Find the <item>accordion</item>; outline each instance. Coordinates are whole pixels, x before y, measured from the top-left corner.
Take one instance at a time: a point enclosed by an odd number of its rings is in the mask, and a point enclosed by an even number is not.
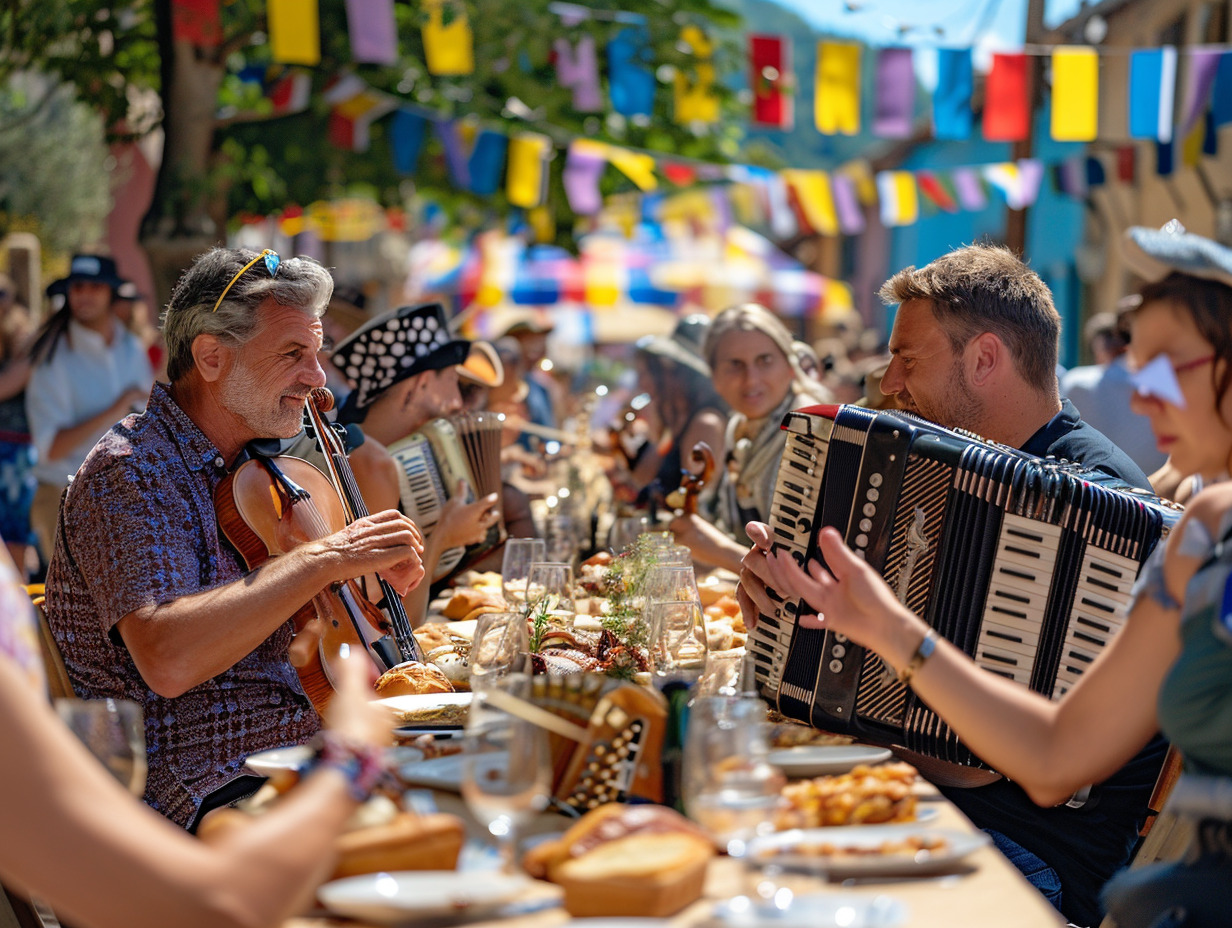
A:
[[[501,489],[500,444],[504,415],[491,413],[479,413],[447,419],[430,420],[419,431],[390,445],[388,450],[398,464],[398,475],[403,512],[415,521],[426,536],[438,523],[442,508],[456,493],[460,481],[465,483],[464,495],[467,502]],[[443,553],[431,582],[442,579],[503,542],[506,536],[502,520],[488,530],[486,538],[476,546],[451,548]]]
[[[776,479],[769,520],[775,550],[788,550],[798,561],[820,557],[816,539],[823,525],[838,528],[849,546],[882,575],[900,601],[984,668],[1056,700],[1072,687],[1124,623],[1131,588],[1143,561],[1180,516],[1180,508],[1110,476],[1052,459],[1042,459],[900,412],[876,412],[853,406],[820,406],[787,414],[783,423],[787,441]],[[832,631],[802,628],[795,621],[802,604],[771,592],[777,615],[761,617],[748,639],[759,692],[785,716],[874,743],[900,746],[953,764],[984,766],[950,729],[879,657]]]

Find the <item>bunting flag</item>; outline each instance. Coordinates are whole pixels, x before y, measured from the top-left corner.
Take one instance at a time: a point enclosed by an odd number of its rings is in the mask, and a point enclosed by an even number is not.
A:
[[[1222,52],[1208,49],[1195,49],[1186,53],[1189,61],[1187,86],[1178,124],[1180,134],[1185,137],[1202,119],[1202,115],[1211,101],[1212,91]]]
[[[940,48],[938,52],[938,81],[933,97],[933,134],[936,139],[962,140],[970,137],[972,126],[971,98],[973,90],[973,69],[970,48],[956,49]]]
[[[928,171],[918,171],[916,175],[919,192],[925,200],[943,212],[952,213],[957,212],[959,208],[956,195],[949,190],[938,174]]]
[[[171,11],[172,35],[174,41],[183,41],[199,47],[212,48],[221,44],[222,32],[219,0],[171,0]]]
[[[1136,171],[1136,148],[1132,146],[1122,146],[1116,150],[1116,172],[1118,181],[1124,183],[1132,185],[1135,181]]]
[[[887,171],[877,174],[876,181],[880,199],[880,214],[882,225],[889,227],[914,224],[918,219],[919,213],[918,195],[914,175],[909,171]]]
[[[437,118],[434,122],[434,130],[441,143],[448,172],[455,185],[464,189],[469,189],[470,185],[469,160],[456,121]]]
[[[697,183],[699,176],[697,170],[691,166],[677,162],[666,162],[662,167],[664,175],[672,184],[682,187],[690,187]]]
[[[1093,188],[1103,186],[1106,182],[1106,172],[1103,162],[1099,157],[1093,156],[1088,156],[1086,160],[1086,172],[1087,184],[1089,188]]]
[[[645,63],[649,56],[649,36],[644,26],[630,26],[621,30],[608,44],[609,94],[613,111],[626,117],[641,116],[650,116],[653,111],[655,88],[655,74]]]
[[[545,195],[547,179],[547,163],[552,151],[552,141],[544,136],[531,133],[518,133],[509,140],[506,195],[511,205],[529,209],[542,204]]]
[[[674,79],[674,109],[676,122],[681,124],[696,123],[710,124],[719,121],[719,99],[714,90],[716,74],[712,61],[713,45],[703,31],[695,25],[688,25],[681,31],[681,42],[694,56],[696,63],[692,75],[679,68]]]
[[[1166,177],[1172,175],[1175,167],[1174,160],[1174,146],[1172,142],[1156,142],[1156,171],[1157,175]]]
[[[911,135],[916,83],[911,48],[882,48],[877,55],[875,100],[872,130],[873,134],[885,138],[905,138]]]
[[[472,74],[474,70],[473,39],[464,5],[458,0],[422,0],[423,8],[428,12],[428,18],[421,30],[427,68],[430,74],[438,76],[456,76]]]
[[[635,152],[615,146],[606,146],[606,153],[608,161],[619,170],[644,192],[657,190],[658,182],[654,173],[656,161],[652,155]]]
[[[1189,133],[1180,137],[1181,162],[1184,166],[1192,168],[1198,164],[1203,153],[1207,132],[1207,121],[1204,117],[1201,122],[1193,127]]]
[[[407,109],[400,109],[395,112],[390,125],[390,135],[395,169],[404,177],[415,173],[425,137],[428,121],[426,117]]]
[[[786,129],[794,127],[794,99],[791,76],[790,45],[782,36],[750,34],[748,40],[748,50],[750,71],[749,80],[753,96],[751,120],[754,125]]]
[[[1028,137],[1030,116],[1029,95],[1029,62],[1027,56],[1022,54],[994,54],[985,85],[985,99],[983,117],[983,135],[987,141],[1022,141]]]
[[[1087,166],[1087,159],[1084,155],[1067,159],[1059,164],[1053,166],[1052,177],[1055,189],[1059,192],[1080,200],[1085,200],[1089,193],[1089,188]]]
[[[814,170],[787,170],[782,172],[783,178],[793,190],[808,225],[817,233],[828,236],[836,236],[840,230],[838,216],[829,176],[827,172]]]
[[[572,107],[579,112],[595,112],[603,110],[603,98],[600,90],[596,49],[594,37],[587,35],[580,38],[575,47],[564,37],[556,39],[553,45],[558,83],[572,92]]]
[[[867,206],[877,205],[878,199],[877,186],[869,163],[862,159],[857,159],[842,166],[838,169],[841,173],[851,179],[860,204]]]
[[[394,13],[393,0],[346,0],[346,13],[352,56],[356,62],[391,65],[397,62],[397,37]]]
[[[1212,114],[1214,121],[1214,125],[1218,128],[1232,121],[1232,52],[1226,51],[1221,54],[1216,71],[1212,93]]]
[[[855,43],[823,42],[818,45],[818,61],[816,74],[815,115],[816,128],[823,134],[835,134],[856,135],[860,128],[860,108],[859,85],[861,46]]]
[[[982,169],[985,179],[1004,194],[1009,208],[1022,210],[1036,201],[1043,174],[1043,164],[1036,159],[1022,159],[1017,162],[1011,162],[989,165]]]
[[[468,171],[470,183],[469,190],[477,195],[490,196],[499,191],[508,143],[508,138],[504,133],[482,129],[477,133],[468,163]]]
[[[606,166],[607,160],[603,145],[590,139],[578,138],[569,145],[562,177],[562,182],[571,210],[578,215],[593,215],[603,207],[599,189],[599,180]]]
[[[265,92],[271,103],[273,115],[281,116],[301,112],[310,104],[312,81],[310,73],[297,69],[289,69],[274,81]]]
[[[958,200],[964,210],[975,212],[983,210],[987,205],[987,199],[982,181],[974,168],[963,167],[952,170],[951,177],[957,194]]]
[[[267,18],[271,56],[274,61],[293,64],[316,65],[320,60],[319,14],[317,0],[267,0]]]
[[[1098,101],[1098,78],[1099,60],[1095,49],[1083,46],[1057,47],[1052,53],[1052,72],[1053,76],[1051,126],[1052,138],[1059,141],[1092,141],[1097,133]]]
[[[328,129],[330,142],[337,147],[357,152],[366,152],[370,144],[370,128],[373,122],[394,110],[397,105],[396,99],[366,86],[361,92],[335,103],[331,110]]]
[[[857,194],[855,182],[847,174],[835,172],[831,177],[832,194],[840,231],[843,235],[856,235],[864,231],[866,223]]]
[[[1166,46],[1158,49],[1136,50],[1130,54],[1129,77],[1129,135],[1134,138],[1155,139],[1168,143],[1172,137],[1177,54],[1174,47]]]

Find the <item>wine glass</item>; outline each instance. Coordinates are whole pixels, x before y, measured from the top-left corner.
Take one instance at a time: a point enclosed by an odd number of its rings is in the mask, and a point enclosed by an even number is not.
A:
[[[462,758],[461,793],[471,814],[485,827],[499,846],[504,873],[516,873],[517,831],[547,807],[552,785],[552,770],[546,731],[517,714],[517,707],[528,704],[530,692],[530,676],[516,675],[496,680],[476,692],[468,713],[465,748]]]
[[[519,613],[488,613],[479,618],[472,640],[469,658],[471,688],[476,691],[494,680],[529,671],[529,635],[526,617]]]
[[[663,601],[678,601],[691,600],[700,603],[700,595],[697,584],[695,572],[690,560],[687,564],[667,564],[658,562],[647,571],[641,590],[645,605]]]
[[[649,517],[644,515],[616,517],[608,531],[607,542],[608,548],[615,554],[619,554],[630,546],[635,544],[638,537],[645,532],[649,531],[650,523]]]
[[[651,643],[651,658],[654,672],[661,676],[675,676],[700,677],[706,665],[708,650],[703,611],[697,599],[648,601],[643,612]]]
[[[577,521],[572,515],[557,512],[547,515],[544,524],[544,540],[546,547],[545,559],[552,562],[572,564],[576,558],[581,541],[581,531]]]
[[[767,761],[769,745],[765,703],[757,697],[728,695],[696,698],[691,705],[684,752],[683,796],[687,814],[710,832],[714,838],[734,856],[741,856],[749,838],[774,830],[774,811],[782,804],[781,793],[785,780],[780,770]]]
[[[531,564],[546,561],[546,552],[544,540],[537,538],[509,538],[505,544],[501,567],[502,594],[506,602],[515,606],[526,602],[526,587]]]
[[[117,780],[136,796],[144,795],[147,774],[147,758],[142,706],[133,701],[124,699],[101,699],[91,700],[64,698],[55,701],[55,709],[62,720]]]
[[[571,564],[556,562],[540,562],[532,565],[529,573],[526,594],[526,602],[532,612],[544,608],[560,627],[571,628],[577,611],[573,596],[574,582]]]

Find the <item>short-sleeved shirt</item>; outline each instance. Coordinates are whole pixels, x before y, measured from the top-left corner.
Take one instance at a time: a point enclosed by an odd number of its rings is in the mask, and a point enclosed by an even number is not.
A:
[[[46,612],[77,694],[84,698],[129,698],[144,706],[149,763],[146,802],[182,826],[190,821],[204,796],[236,776],[247,754],[309,740],[321,724],[286,656],[293,630],[290,620],[234,666],[176,698],[160,697],[145,684],[115,627],[121,618],[143,607],[162,604],[239,580],[247,571],[239,555],[220,535],[212,494],[227,473],[222,455],[160,385],[154,387],[146,413],[127,417],[111,429],[89,454],[68,491],[47,576]],[[217,615],[219,623],[243,623],[245,615]]]
[[[20,580],[11,558],[4,548],[0,546],[0,655],[12,662],[16,668],[29,682],[33,690],[45,696],[47,692],[46,671],[38,638],[37,621],[30,599]]]

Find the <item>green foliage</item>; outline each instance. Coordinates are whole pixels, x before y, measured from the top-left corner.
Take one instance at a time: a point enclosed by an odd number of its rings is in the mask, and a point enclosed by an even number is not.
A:
[[[0,87],[0,237],[15,225],[36,231],[49,251],[66,253],[97,241],[112,204],[109,186],[109,156],[101,122],[94,111],[77,100],[71,87],[56,84],[52,79],[18,75]]]

